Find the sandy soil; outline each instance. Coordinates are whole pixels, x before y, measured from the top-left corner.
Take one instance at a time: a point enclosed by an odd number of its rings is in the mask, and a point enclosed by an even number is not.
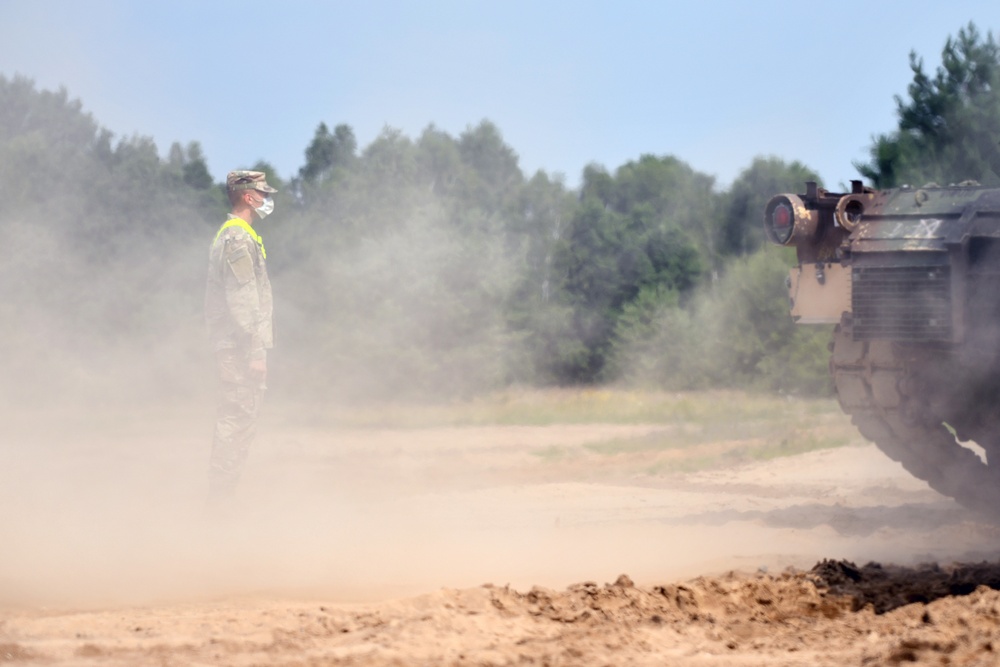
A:
[[[238,498],[217,512],[204,508],[205,425],[210,415],[160,416],[96,423],[93,417],[45,424],[7,419],[0,457],[0,663],[51,665],[605,665],[687,665],[1000,664],[1000,592],[1000,569],[985,564],[962,569],[951,564],[995,562],[1000,558],[1000,531],[936,494],[865,443],[721,470],[684,474],[649,474],[661,453],[597,454],[586,443],[650,433],[660,425],[587,425],[356,430],[301,427],[271,414],[254,453]]]

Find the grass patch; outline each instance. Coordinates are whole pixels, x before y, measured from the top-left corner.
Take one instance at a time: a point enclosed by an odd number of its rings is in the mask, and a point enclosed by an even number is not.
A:
[[[384,428],[411,429],[474,426],[551,426],[571,424],[618,424],[653,425],[651,431],[640,436],[616,438],[576,445],[555,445],[533,449],[529,454],[542,464],[553,468],[585,466],[586,459],[597,459],[599,465],[645,472],[694,471],[786,456],[862,442],[860,437],[834,399],[804,399],[742,391],[656,392],[595,388],[587,389],[511,390],[462,401],[442,403],[398,403],[362,406],[307,413],[313,425],[346,428]]]
[[[858,436],[842,434],[832,434],[820,435],[813,433],[806,433],[794,439],[784,440],[777,444],[769,444],[749,450],[749,455],[752,460],[761,461],[819,450],[836,448],[848,445],[858,441]]]
[[[649,473],[690,472],[796,455],[812,451],[845,446],[862,440],[850,422],[835,403],[819,401],[790,401],[786,398],[753,396],[745,406],[739,402],[736,395],[728,394],[720,401],[714,402],[718,397],[714,394],[686,396],[686,406],[695,408],[673,412],[674,419],[662,428],[640,436],[609,439],[582,445],[581,450],[600,456],[647,461],[644,470]]]
[[[565,460],[573,455],[573,448],[562,446],[554,446],[554,445],[532,451],[532,455],[544,461],[556,462]]]
[[[840,412],[834,399],[800,399],[774,395],[725,390],[697,392],[655,392],[597,388],[540,390],[542,389],[509,390],[467,400],[442,403],[400,403],[346,406],[300,407],[298,411],[306,410],[307,418],[296,420],[318,426],[329,425],[357,428],[413,428],[451,426],[580,424],[595,423],[718,424],[722,429],[727,424],[765,423],[785,419],[791,414],[807,417],[816,417]]]

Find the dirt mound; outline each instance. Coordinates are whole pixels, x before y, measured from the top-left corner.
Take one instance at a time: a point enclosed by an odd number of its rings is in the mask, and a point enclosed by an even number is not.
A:
[[[447,589],[412,598],[367,605],[343,605],[255,600],[93,611],[37,611],[0,614],[0,663],[57,665],[190,664],[237,665],[540,665],[815,665],[837,667],[847,664],[993,665],[1000,659],[1000,592],[981,585],[970,594],[908,604],[878,615],[866,596],[895,580],[894,600],[905,598],[908,582],[922,595],[933,568],[857,567],[843,561],[824,561],[809,572],[789,571],[778,575],[735,573],[643,588],[624,575],[608,585],[585,581],[560,591],[535,586],[524,593],[507,586]],[[956,581],[973,584],[976,571],[992,575],[999,566],[938,568]]]
[[[732,573],[723,577],[702,577],[683,583],[643,589],[636,587],[627,575],[621,575],[615,583],[602,586],[589,582],[574,585],[560,593],[537,587],[526,593],[489,587],[493,606],[501,610],[564,623],[591,625],[609,622],[622,626],[706,623],[725,623],[727,619],[766,623],[794,617],[815,617],[836,618],[852,607],[849,597],[833,595],[817,587],[811,579],[801,573],[789,572],[775,578],[767,575],[754,576]]]
[[[610,650],[617,652],[617,664],[654,664],[669,657],[671,664],[729,664],[732,659],[770,665],[814,664],[835,665],[858,662],[862,664],[996,664],[1000,657],[1000,594],[994,590],[1000,582],[1000,563],[940,565],[933,564],[912,568],[872,563],[859,568],[848,562],[824,560],[808,572],[789,571],[779,575],[731,573],[721,577],[701,577],[679,584],[638,589],[625,574],[612,584],[581,583],[558,592],[536,587],[524,594],[505,588],[487,587],[492,605],[506,618],[533,618],[533,635],[514,640],[519,647],[534,645],[534,650],[517,653],[521,664],[604,664],[599,656]]]

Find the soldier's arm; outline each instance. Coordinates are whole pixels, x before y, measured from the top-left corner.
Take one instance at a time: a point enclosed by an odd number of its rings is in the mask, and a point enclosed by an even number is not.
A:
[[[265,352],[260,332],[262,313],[257,282],[257,276],[254,263],[256,250],[249,238],[245,240],[237,238],[227,242],[223,258],[224,266],[224,284],[227,303],[231,316],[244,336],[250,350],[252,358],[264,358]]]

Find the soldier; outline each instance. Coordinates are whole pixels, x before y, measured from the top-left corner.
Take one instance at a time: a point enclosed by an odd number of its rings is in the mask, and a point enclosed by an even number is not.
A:
[[[236,487],[256,431],[256,422],[265,387],[267,368],[267,350],[272,347],[272,294],[265,263],[266,254],[262,240],[252,225],[272,213],[274,205],[271,194],[277,191],[268,185],[263,172],[241,170],[230,172],[227,177],[227,190],[231,206],[231,213],[216,235],[211,247],[205,305],[206,322],[216,358],[221,389],[210,460],[209,485],[210,501],[215,502],[230,496]]]

